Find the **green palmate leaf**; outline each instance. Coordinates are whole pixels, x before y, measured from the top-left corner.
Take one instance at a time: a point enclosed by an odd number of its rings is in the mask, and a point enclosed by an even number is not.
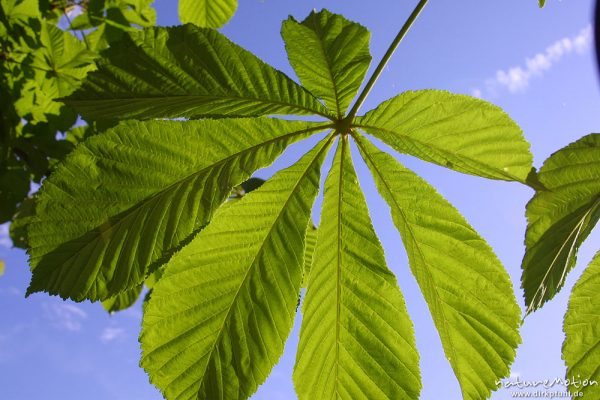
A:
[[[307,229],[305,241],[304,263],[302,287],[306,287],[307,286],[313,259],[314,251],[316,245],[318,230],[314,225],[311,219]]]
[[[146,306],[140,339],[143,351],[142,362],[152,381],[169,400],[247,399],[265,379],[283,352],[284,343],[292,327],[301,281],[305,231],[319,186],[320,168],[331,140],[330,136],[293,166],[278,173],[259,189],[219,210],[214,219],[191,243],[173,257],[166,267],[164,276],[158,281]]]
[[[60,115],[64,106],[54,100],[71,93],[78,87],[87,73],[95,68],[93,61],[97,54],[86,49],[85,45],[68,32],[63,31],[50,23],[43,22],[39,33],[40,47],[31,52],[31,60],[27,59],[22,66],[32,71],[32,77],[23,80],[19,87],[19,97],[14,100],[15,107],[20,116],[24,117],[37,122],[46,122]]]
[[[247,179],[254,170],[268,165],[281,154],[287,145],[325,128],[315,123],[257,118],[229,120],[126,122],[81,144],[44,183],[36,207],[36,216],[29,227],[30,259],[33,275],[28,292],[45,291],[75,300],[104,300],[142,283],[147,274],[179,245],[207,223],[215,210],[229,195],[232,187]]]
[[[64,31],[49,23],[44,23],[40,32],[41,48],[33,53],[33,59],[32,66],[39,72],[37,77],[43,79],[50,80],[54,83],[50,93],[46,92],[50,89],[45,88],[46,95],[55,98],[68,95],[74,91],[79,85],[81,80],[85,77],[87,73],[95,68],[93,61],[96,56],[96,54],[86,49],[85,45],[68,32]]]
[[[407,253],[411,269],[419,285],[430,310],[447,357],[460,383],[464,399],[469,400],[488,398],[491,390],[496,388],[496,381],[507,375],[520,340],[518,329],[520,322],[520,313],[509,277],[489,246],[469,225],[456,209],[423,180],[397,162],[393,157],[378,150],[365,140],[357,139],[361,153],[373,175],[379,192],[389,205],[394,223],[401,234]]]
[[[534,311],[553,298],[563,285],[567,274],[575,264],[578,248],[594,227],[600,217],[600,141],[600,134],[591,134],[556,152],[545,161],[538,174],[538,179],[546,189],[536,193],[527,206],[528,225],[525,239],[526,251],[522,265],[522,283],[528,312]]]
[[[151,6],[152,0],[91,0],[85,13],[79,15],[71,21],[70,30],[87,30],[94,28],[92,32],[87,32],[85,42],[95,51],[99,51],[107,47],[111,43],[121,39],[126,32],[135,32],[136,30],[133,25],[140,27],[145,27],[154,26],[156,19],[156,12]]]
[[[237,0],[179,0],[179,17],[182,23],[192,23],[202,27],[215,28],[219,28],[225,24],[233,15],[237,8]]]
[[[374,232],[352,163],[346,138],[342,138],[330,173],[325,184],[325,196],[315,252],[303,308],[303,318],[294,376],[295,385],[300,400],[359,399],[417,399],[421,387],[418,364],[418,358],[412,325],[394,275],[386,266],[383,250]]]
[[[112,313],[120,311],[126,309],[130,307],[136,302],[140,295],[143,287],[143,285],[140,285],[133,288],[120,293],[102,302],[102,306],[107,312]]]
[[[123,119],[132,118],[142,119],[184,117],[197,118],[211,116],[254,116],[268,114],[313,114],[328,115],[328,111],[313,96],[282,73],[269,66],[252,54],[234,44],[217,31],[186,25],[172,28],[153,28],[136,33],[112,45],[98,61],[98,71],[90,74],[80,89],[64,101],[86,117],[92,119],[115,118]]]
[[[567,366],[567,379],[573,378],[580,381],[586,380],[600,382],[600,259],[600,252],[598,252],[575,286],[570,298],[568,310],[565,316],[564,324],[565,340],[563,346],[563,357]],[[577,388],[570,386],[570,390],[584,393],[583,398],[600,398],[600,386],[596,384]]]
[[[385,142],[397,151],[415,156],[427,161],[461,172],[493,179],[510,180],[525,182],[532,167],[532,157],[529,151],[529,145],[525,140],[519,127],[499,108],[489,103],[470,97],[437,90],[424,90],[412,92],[406,92],[385,102],[362,117],[357,118],[355,125]]]
[[[29,19],[37,19],[40,15],[37,0],[1,0],[0,4],[2,8],[2,13],[9,24],[13,24],[17,23],[27,25]]]
[[[291,17],[282,24],[282,35],[285,42],[289,59],[302,84],[315,95],[323,99],[327,106],[334,110],[339,118],[343,117],[346,110],[360,86],[371,61],[369,50],[369,31],[359,24],[346,20],[343,16],[330,13],[327,9],[320,12],[312,12],[301,24]]]

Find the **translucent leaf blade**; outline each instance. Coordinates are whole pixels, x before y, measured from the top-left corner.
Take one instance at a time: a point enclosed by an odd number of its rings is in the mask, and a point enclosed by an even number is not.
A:
[[[485,241],[473,230],[456,209],[423,180],[400,164],[391,156],[380,151],[363,139],[357,139],[361,153],[373,175],[378,190],[390,207],[393,221],[400,233],[407,252],[410,266],[428,305],[447,357],[461,386],[464,399],[471,400],[488,398],[491,391],[496,389],[496,381],[508,375],[520,338],[518,331],[520,323],[520,312],[508,274]]]
[[[206,399],[247,399],[266,378],[283,351],[284,343],[292,327],[301,281],[305,231],[319,186],[320,168],[331,139],[327,138],[294,165],[278,173],[260,188],[219,210],[212,223],[170,260],[146,307],[140,339],[143,353],[141,364],[149,374],[151,380],[169,400]]]
[[[587,237],[600,218],[600,151],[600,134],[590,134],[556,152],[545,161],[538,174],[538,179],[545,189],[537,192],[527,206],[528,225],[525,239],[526,251],[522,265],[522,283],[528,312],[533,312],[555,296],[562,287],[566,276],[575,264],[578,248]]]
[[[79,146],[43,185],[36,209],[36,217],[29,228],[30,259],[33,275],[28,293],[43,291],[80,301],[84,299],[103,300],[141,283],[152,269],[166,260],[175,248],[208,223],[215,210],[229,195],[232,188],[245,180],[257,169],[271,164],[289,144],[322,129],[322,125],[296,121],[286,121],[259,118],[229,120],[125,122],[101,135],[94,136]]]
[[[418,357],[412,325],[394,275],[386,266],[383,250],[373,230],[365,201],[352,165],[347,139],[341,141],[325,186],[325,195],[315,251],[303,308],[303,318],[294,376],[294,383],[300,400],[359,399],[418,399],[421,386],[418,363]]]
[[[311,220],[307,229],[305,241],[304,263],[303,274],[302,287],[304,288],[307,286],[313,259],[317,239],[318,231]]]
[[[323,100],[328,107],[336,112],[338,117],[343,117],[350,103],[356,94],[363,80],[371,60],[369,49],[369,31],[361,25],[347,20],[341,15],[333,14],[326,10],[318,12],[313,12],[300,24],[291,17],[282,24],[282,35],[285,42],[289,60],[304,87]]]
[[[565,339],[562,351],[562,356],[567,366],[567,379],[575,378],[576,379],[600,382],[600,333],[598,329],[600,325],[600,251],[595,256],[575,286],[571,295],[567,312],[565,316],[564,325]],[[579,388],[570,387],[571,390],[584,393],[584,398],[600,398],[600,385],[589,385]]]
[[[97,62],[98,70],[88,76],[81,88],[64,101],[88,119],[137,119],[185,117],[194,118],[232,116],[255,116],[269,114],[328,115],[326,108],[308,92],[283,74],[263,62],[251,53],[234,44],[216,30],[189,25],[167,28],[151,28],[134,33],[111,46]]]
[[[461,172],[492,179],[525,182],[532,168],[532,156],[529,151],[529,145],[525,140],[521,130],[515,122],[499,108],[489,103],[470,97],[437,90],[423,90],[406,92],[385,102],[356,121],[357,126],[386,143],[399,152],[409,154],[424,160]]]
[[[216,28],[222,27],[233,15],[237,8],[237,0],[179,0],[178,8],[180,21],[183,23],[192,23],[201,27]]]

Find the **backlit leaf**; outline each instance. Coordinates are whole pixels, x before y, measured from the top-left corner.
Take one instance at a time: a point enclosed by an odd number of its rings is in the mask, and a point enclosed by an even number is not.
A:
[[[233,15],[237,8],[237,0],[179,0],[179,17],[182,23],[192,23],[201,27],[215,28],[219,28],[225,24]]]
[[[28,292],[45,291],[75,300],[103,300],[141,284],[154,267],[164,262],[174,249],[207,223],[215,210],[229,195],[232,187],[244,181],[257,169],[268,165],[280,155],[287,145],[324,128],[314,123],[257,118],[229,120],[127,122],[91,138],[79,146],[43,185],[36,207],[36,217],[29,227],[30,259],[33,275]]]
[[[463,218],[460,213],[430,186],[411,171],[405,168],[391,156],[380,151],[363,139],[358,139],[359,149],[373,176],[378,190],[390,207],[393,221],[400,233],[407,252],[410,266],[428,305],[447,357],[461,386],[464,400],[488,399],[491,391],[496,389],[496,381],[508,375],[510,365],[514,359],[516,348],[520,342],[518,330],[520,323],[520,312],[508,274],[488,245]]]
[[[528,312],[535,311],[554,296],[562,287],[567,274],[575,264],[578,248],[594,227],[600,217],[600,134],[590,134],[551,155],[539,170],[538,179],[546,189],[537,192],[527,206],[528,225],[526,235],[526,252],[522,265],[522,283]]]
[[[581,381],[586,380],[600,382],[600,267],[600,252],[598,252],[575,286],[570,298],[568,311],[565,316],[564,324],[565,340],[563,346],[563,358],[567,366],[567,379],[574,378]],[[573,392],[583,392],[583,398],[600,398],[600,385],[586,385],[580,388],[572,387],[568,388]]]
[[[515,122],[499,108],[479,99],[438,90],[424,90],[412,92],[406,92],[385,102],[362,117],[357,118],[356,126],[377,137],[396,150],[457,171],[492,179],[509,180],[524,182],[531,170],[532,157],[529,151],[529,145],[523,137],[521,130]]]
[[[294,376],[294,383],[300,400],[360,399],[369,400],[373,399],[408,400],[418,398],[421,386],[419,373],[418,358],[412,325],[394,275],[386,266],[383,250],[374,232],[365,202],[352,165],[347,139],[342,138],[332,168],[325,184],[325,195],[315,251],[303,307],[303,318]]]
[[[163,276],[155,286],[146,307],[140,339],[143,353],[141,364],[149,374],[151,380],[169,400],[247,399],[265,379],[283,352],[284,344],[292,326],[301,283],[305,232],[319,187],[320,168],[331,140],[329,136],[293,166],[278,173],[260,188],[219,210],[214,219],[192,242],[175,255],[167,265]]]
[[[326,105],[337,113],[338,118],[343,117],[346,110],[360,86],[371,61],[369,50],[369,31],[361,25],[347,20],[341,15],[333,14],[326,10],[318,12],[312,12],[301,24],[291,17],[283,23],[282,34],[290,62],[303,85],[316,96],[323,99]]]
[[[314,225],[311,219],[307,229],[305,241],[304,263],[302,287],[306,287],[307,286],[314,255],[314,250],[316,245],[318,230]]]
[[[118,118],[122,119],[135,118],[139,119],[184,117],[197,118],[211,116],[254,116],[272,114],[328,115],[328,111],[313,96],[282,73],[267,65],[251,53],[239,47],[215,30],[188,25],[169,28],[151,28],[135,33],[112,45],[97,62],[99,70],[89,74],[81,89],[63,100],[87,118],[94,119]]]

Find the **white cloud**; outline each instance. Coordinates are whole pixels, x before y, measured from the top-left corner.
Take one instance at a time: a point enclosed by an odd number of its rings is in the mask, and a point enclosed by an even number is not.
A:
[[[11,248],[12,246],[12,242],[9,235],[9,225],[10,224],[6,223],[0,225],[0,246],[2,247]]]
[[[546,48],[546,50],[526,59],[523,65],[514,66],[507,69],[497,71],[494,78],[486,80],[485,85],[485,94],[491,96],[497,96],[499,89],[506,89],[511,93],[520,93],[525,91],[528,87],[532,78],[541,76],[564,57],[573,53],[582,54],[588,51],[591,45],[593,37],[592,27],[590,25],[580,31],[580,33],[572,37],[562,38]],[[480,88],[475,88],[470,91],[474,97],[483,97],[484,90]]]
[[[106,327],[102,332],[101,337],[100,335],[100,340],[105,343],[120,339],[126,336],[126,334],[125,329],[117,327]]]
[[[69,303],[55,303],[53,304],[45,303],[41,306],[44,308],[46,318],[52,321],[53,324],[56,328],[73,332],[77,332],[81,330],[83,320],[87,319],[87,313],[77,306]]]

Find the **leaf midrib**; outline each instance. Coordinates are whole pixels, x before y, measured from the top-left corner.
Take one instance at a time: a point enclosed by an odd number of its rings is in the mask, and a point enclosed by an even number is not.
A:
[[[522,179],[515,176],[495,167],[487,165],[466,155],[452,153],[431,143],[422,141],[415,138],[399,132],[381,127],[377,126],[361,124],[353,124],[353,127],[364,129],[368,133],[369,129],[378,130],[389,135],[398,135],[407,140],[423,146],[432,148],[443,154],[449,159],[448,155],[463,158],[485,169],[490,169],[498,173],[510,181],[524,182]],[[395,149],[393,145],[390,144],[393,148],[401,153],[417,157],[409,153]],[[466,172],[471,175],[477,175],[472,172]],[[389,142],[381,138],[387,145]],[[427,161],[435,164],[439,164],[431,161]]]
[[[338,119],[342,119],[342,111],[340,106],[339,97],[339,92],[336,81],[334,78],[331,60],[327,56],[328,53],[325,48],[324,38],[322,37],[322,33],[316,21],[313,25],[313,30],[317,39],[323,58],[326,62],[327,66],[327,71],[329,74],[330,80],[334,94],[337,115]]]
[[[118,97],[87,99],[79,99],[75,97],[61,98],[56,100],[69,104],[77,103],[79,105],[87,106],[90,102],[92,106],[101,102],[114,102],[137,101],[167,100],[176,99],[189,99],[202,98],[208,101],[213,100],[237,100],[241,102],[251,102],[268,105],[271,104],[290,107],[296,109],[312,113],[319,116],[332,120],[332,116],[326,112],[287,102],[265,99],[257,97],[246,97],[225,95],[221,96],[195,94],[191,95],[185,94],[186,95],[166,96],[157,95],[155,96],[146,95],[134,97]],[[200,103],[199,106],[204,106],[204,103]],[[328,109],[323,106],[326,110]]]
[[[79,255],[82,250],[92,243],[97,242],[98,237],[112,231],[117,227],[134,215],[141,209],[156,198],[161,196],[170,191],[176,186],[180,186],[186,182],[195,178],[208,170],[212,169],[219,164],[223,164],[245,153],[250,152],[255,149],[300,134],[325,129],[331,125],[322,125],[298,131],[269,140],[245,149],[229,156],[218,161],[175,182],[161,190],[145,198],[128,209],[123,211],[127,213],[125,216],[101,231],[99,228],[103,226],[104,222],[96,227],[81,234],[84,235],[90,231],[96,231],[97,234],[88,242],[83,244],[66,259],[61,263],[64,265],[71,261],[70,260]],[[101,268],[97,268],[96,275],[100,272]],[[49,252],[47,252],[39,258],[43,258]],[[89,292],[89,288],[85,288],[85,293]],[[119,294],[115,292],[112,296]]]
[[[444,330],[449,342],[452,355],[452,359],[457,361],[455,346],[449,331],[447,319],[444,310],[441,298],[438,292],[429,268],[431,267],[424,257],[419,244],[403,210],[398,204],[393,195],[393,192],[387,183],[373,159],[371,155],[364,147],[361,141],[356,137],[356,142],[362,151],[360,152],[368,158],[368,163],[372,166],[374,171],[378,174],[380,180],[384,185],[395,207],[399,212],[402,218],[415,246],[424,265],[428,267],[423,269],[427,276],[427,278],[432,284],[431,286],[434,291],[436,296],[435,300],[438,306],[441,311]],[[454,370],[460,383],[462,381],[458,375],[462,375],[458,371]]]
[[[249,266],[230,304],[227,308],[227,313],[224,318],[217,337],[214,341],[210,351],[206,353],[208,358],[201,376],[198,389],[199,391],[204,383],[204,378],[210,362],[217,345],[221,340],[226,322],[230,319],[231,312],[241,291],[242,287],[244,287],[250,275],[250,271],[255,267],[257,259],[264,249],[267,241],[266,239],[271,236],[273,230],[290,201],[300,185],[304,180],[309,172],[312,168],[315,162],[319,160],[321,154],[328,149],[331,142],[335,136],[331,135],[329,139],[324,143],[322,148],[318,152],[294,185],[288,197],[281,207],[280,211],[275,220],[264,237],[260,247],[249,264]]]

